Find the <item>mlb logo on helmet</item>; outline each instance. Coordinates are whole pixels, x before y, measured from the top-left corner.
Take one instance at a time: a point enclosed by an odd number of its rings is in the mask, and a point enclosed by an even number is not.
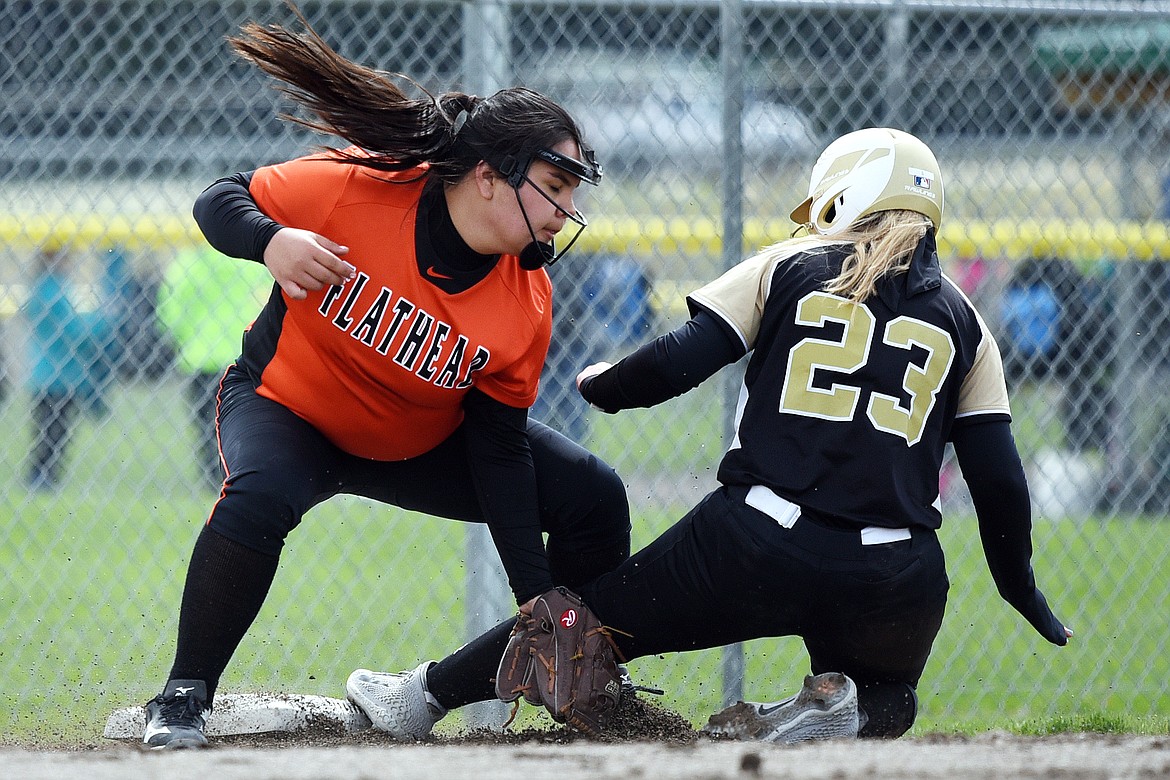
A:
[[[908,168],[909,173],[912,178],[914,186],[924,189],[930,189],[934,175],[932,172],[916,168]]]

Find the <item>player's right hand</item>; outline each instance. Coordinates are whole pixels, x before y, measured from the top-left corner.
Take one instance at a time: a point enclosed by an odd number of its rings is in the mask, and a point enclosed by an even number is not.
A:
[[[308,230],[286,227],[278,231],[269,242],[264,253],[264,262],[284,293],[294,300],[301,300],[307,297],[308,291],[315,291],[327,286],[343,284],[355,276],[356,270],[354,266],[341,259],[340,255],[347,253],[349,248]]]
[[[590,407],[596,410],[604,412],[606,411],[591,401],[587,393],[587,388],[583,390],[583,385],[593,378],[599,375],[612,367],[612,364],[605,362],[598,362],[587,367],[580,372],[576,378],[576,386],[579,392],[589,403]]]
[[[602,373],[613,365],[607,362],[598,362],[587,367],[580,372],[576,378],[576,386],[579,392],[583,382]]]

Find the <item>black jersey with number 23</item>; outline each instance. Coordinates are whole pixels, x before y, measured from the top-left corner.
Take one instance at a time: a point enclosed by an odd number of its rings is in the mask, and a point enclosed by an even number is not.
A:
[[[881,279],[876,293],[858,305],[824,291],[825,283],[837,275],[850,247],[846,244],[813,247],[793,241],[754,256],[688,296],[690,309],[702,308],[725,321],[740,335],[751,354],[736,409],[735,437],[719,468],[719,480],[726,485],[762,485],[800,506],[849,523],[890,527],[923,526],[937,529],[941,523],[938,475],[952,426],[1011,418],[999,349],[979,314],[954,282],[941,273],[936,257],[905,274]],[[825,483],[849,488],[824,490]]]

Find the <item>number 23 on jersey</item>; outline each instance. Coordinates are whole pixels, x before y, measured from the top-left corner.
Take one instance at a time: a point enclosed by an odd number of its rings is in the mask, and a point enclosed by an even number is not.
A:
[[[837,337],[807,337],[796,343],[788,353],[786,378],[779,404],[779,412],[844,422],[854,420],[863,389],[846,381],[833,381],[827,388],[814,385],[819,370],[851,376],[863,368],[871,358],[878,321],[866,304],[856,304],[838,296],[822,292],[812,292],[798,302],[795,318],[797,325],[822,328],[828,333],[830,323],[840,323],[841,329]],[[919,441],[955,355],[955,347],[951,335],[941,328],[917,318],[898,316],[888,321],[880,336],[882,344],[895,348],[905,355],[906,365],[899,388],[874,388],[865,407],[866,418],[875,429],[902,437],[910,447]],[[911,351],[916,345],[927,355],[920,365],[911,360]],[[890,361],[890,351],[881,349],[881,359]],[[904,397],[909,399],[907,407],[899,399]]]

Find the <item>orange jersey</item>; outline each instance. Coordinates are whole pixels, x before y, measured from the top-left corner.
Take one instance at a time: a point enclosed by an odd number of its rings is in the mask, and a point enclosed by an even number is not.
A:
[[[249,188],[260,209],[282,225],[314,231],[350,248],[344,259],[358,270],[355,278],[344,284],[309,293],[305,301],[275,295],[245,338],[244,363],[261,380],[257,392],[291,409],[348,453],[377,460],[401,460],[425,453],[447,438],[463,420],[462,399],[472,386],[508,406],[529,407],[534,403],[551,333],[551,284],[546,272],[522,270],[517,257],[505,254],[485,279],[457,294],[446,293],[424,278],[418,270],[415,243],[416,216],[424,182],[390,183],[388,179],[408,180],[419,175],[420,169],[396,175],[325,159],[319,154],[256,170]]]

